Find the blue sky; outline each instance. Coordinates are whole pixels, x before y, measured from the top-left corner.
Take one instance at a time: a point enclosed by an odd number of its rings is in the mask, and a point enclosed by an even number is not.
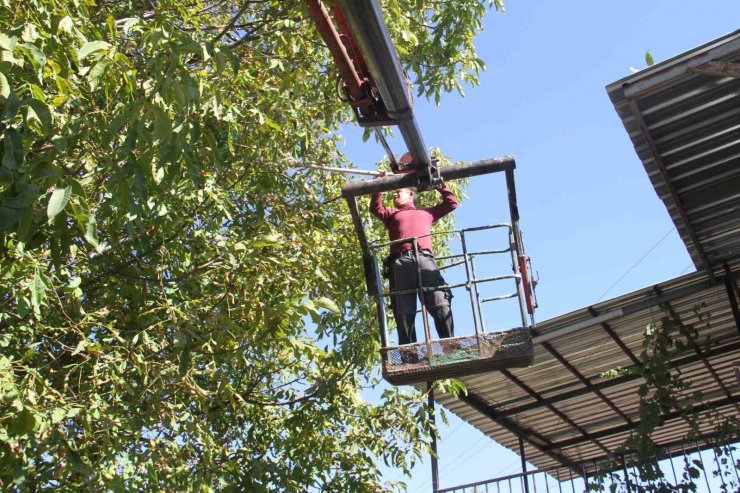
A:
[[[608,299],[694,270],[693,265],[664,207],[659,200],[606,93],[604,86],[631,74],[630,67],[645,68],[645,52],[649,49],[657,63],[740,28],[740,0],[707,0],[700,2],[668,0],[608,2],[589,1],[559,2],[536,0],[508,3],[505,14],[488,13],[476,44],[488,70],[482,74],[480,87],[466,89],[466,98],[447,94],[439,108],[426,101],[416,100],[416,114],[427,145],[438,147],[454,160],[470,161],[505,155],[515,155],[518,199],[527,250],[540,277],[538,320],[544,320],[595,303],[600,296],[629,271],[603,298]],[[441,425],[440,458],[441,487],[446,487],[519,472],[518,458],[452,415],[448,426]],[[455,213],[459,227],[508,221],[503,182],[493,177],[473,179],[467,191],[468,198]],[[348,128],[345,133],[347,155],[357,166],[371,170],[383,154],[381,146],[372,142],[362,143],[360,129]],[[408,492],[432,490],[429,461],[417,465]],[[400,137],[392,144],[398,153],[404,151]],[[391,472],[386,479],[402,479]],[[636,262],[653,249],[635,268]]]

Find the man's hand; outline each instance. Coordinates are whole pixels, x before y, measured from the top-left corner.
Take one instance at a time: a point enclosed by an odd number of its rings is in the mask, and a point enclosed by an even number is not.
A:
[[[388,171],[384,170],[380,170],[379,172],[373,179],[383,178],[387,176],[389,176],[390,173]]]

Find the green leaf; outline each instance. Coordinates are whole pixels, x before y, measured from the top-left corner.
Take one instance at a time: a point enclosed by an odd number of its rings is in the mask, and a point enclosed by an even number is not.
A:
[[[17,235],[18,240],[22,242],[26,242],[30,239],[31,235],[32,228],[34,224],[34,210],[31,206],[21,211],[21,215],[18,222]]]
[[[42,68],[46,63],[46,56],[40,48],[33,44],[29,43],[23,43],[18,45],[18,47],[21,51],[25,53],[32,63],[33,66],[38,69]]]
[[[15,414],[15,417],[10,428],[11,433],[16,436],[31,434],[37,426],[37,421],[35,416],[29,409],[23,409],[23,410]]]
[[[40,319],[41,315],[41,304],[45,296],[46,286],[37,271],[34,276],[33,282],[31,284],[31,303],[35,317]]]
[[[8,170],[15,170],[22,163],[24,154],[22,142],[19,132],[14,128],[7,128],[5,132],[4,141],[3,139],[4,150],[2,162],[3,167]]]
[[[87,75],[87,79],[90,84],[92,90],[96,89],[99,84],[101,78],[106,71],[108,67],[112,62],[109,58],[103,58],[95,64]]]
[[[646,64],[648,67],[653,66],[655,62],[654,61],[653,57],[650,51],[648,49],[645,54],[645,60]]]
[[[6,120],[12,120],[16,115],[19,108],[21,104],[21,100],[11,91],[9,96],[4,104],[4,108],[3,115]]]
[[[33,98],[34,98],[44,103],[46,103],[47,98],[46,97],[45,92],[44,94],[43,89],[36,84],[29,84]]]
[[[268,117],[265,116],[265,122],[269,127],[279,131],[283,130],[282,129],[282,127]]]
[[[41,101],[34,98],[30,98],[27,100],[32,112],[29,112],[29,117],[32,117],[36,119],[41,123],[44,134],[47,135],[52,131],[52,117],[48,106]]]
[[[76,407],[72,408],[67,411],[66,416],[71,418],[76,416],[79,415],[82,410],[82,408],[80,407]]]
[[[27,42],[31,43],[35,41],[39,36],[36,27],[33,23],[27,23],[24,27],[22,34],[22,39]]]
[[[69,16],[66,16],[60,20],[57,29],[57,34],[68,33],[73,33],[74,29],[74,24],[72,20]]]
[[[152,108],[153,118],[153,127],[155,139],[161,142],[169,140],[172,130],[171,122],[167,113],[161,109],[156,107]]]
[[[16,186],[17,191],[16,195],[6,200],[5,205],[8,207],[18,209],[24,209],[32,205],[39,195],[39,188],[34,184],[21,184]]]
[[[53,424],[56,424],[62,421],[66,416],[66,411],[62,408],[57,408],[52,411],[51,420]]]
[[[111,45],[105,41],[99,40],[84,43],[81,48],[77,51],[78,59],[81,61],[91,54],[100,51],[108,50]]]
[[[87,241],[94,247],[98,247],[99,241],[97,235],[97,223],[94,214],[90,213],[87,217],[86,227],[84,236]]]
[[[280,243],[280,236],[275,234],[269,234],[261,237],[255,240],[256,241],[252,244],[256,247],[262,247],[275,246]]]
[[[4,74],[0,72],[0,94],[3,98],[7,98],[10,94],[11,89],[8,81]]]
[[[21,210],[12,208],[4,207],[0,207],[0,232],[8,230],[14,228],[16,224],[17,224],[22,212]]]
[[[330,299],[326,297],[321,297],[315,300],[315,304],[319,306],[327,309],[335,313],[340,313],[340,310],[336,303]]]
[[[115,117],[111,122],[108,127],[108,128],[103,137],[103,143],[107,146],[118,133],[125,122],[128,116],[128,112],[124,110]]]
[[[239,58],[235,55],[231,49],[227,47],[221,47],[222,52],[226,55],[229,60],[232,68],[233,75],[237,75],[239,71],[240,67],[240,62]]]
[[[69,200],[72,189],[71,185],[63,188],[56,187],[50,198],[47,208],[47,215],[50,225],[53,220],[66,206]]]
[[[215,75],[220,77],[226,67],[226,58],[224,54],[220,51],[215,54],[214,59],[216,63],[216,70]]]
[[[15,48],[17,44],[17,37],[10,37],[0,32],[0,48],[12,52]]]

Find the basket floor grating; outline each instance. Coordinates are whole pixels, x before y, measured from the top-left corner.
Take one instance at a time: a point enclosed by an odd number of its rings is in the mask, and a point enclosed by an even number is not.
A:
[[[533,362],[534,352],[531,331],[525,327],[503,331],[433,340],[429,343],[421,342],[400,346],[383,348],[381,352],[383,364],[383,378],[395,385],[410,384],[457,377],[500,369],[530,366]]]

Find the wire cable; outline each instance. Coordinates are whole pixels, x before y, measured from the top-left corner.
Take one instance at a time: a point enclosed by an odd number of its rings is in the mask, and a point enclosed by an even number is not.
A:
[[[679,273],[678,276],[680,276],[686,273],[690,268],[694,266],[694,264],[692,261],[688,266]]]
[[[480,438],[463,452],[459,454],[451,461],[444,466],[439,472],[439,476],[442,477],[442,473],[447,471],[455,463],[462,458],[467,454],[474,448],[483,440],[488,437],[486,435],[482,435]],[[429,478],[417,487],[413,492],[418,492],[425,491],[432,482],[432,478]],[[484,443],[486,444],[473,454],[473,456],[477,455],[488,443]]]
[[[642,261],[674,231],[675,231],[675,227],[672,227],[669,231],[648,250],[645,254],[604,292],[601,295],[594,303],[597,303],[603,299],[606,294],[610,292],[613,288],[635,269]]]

